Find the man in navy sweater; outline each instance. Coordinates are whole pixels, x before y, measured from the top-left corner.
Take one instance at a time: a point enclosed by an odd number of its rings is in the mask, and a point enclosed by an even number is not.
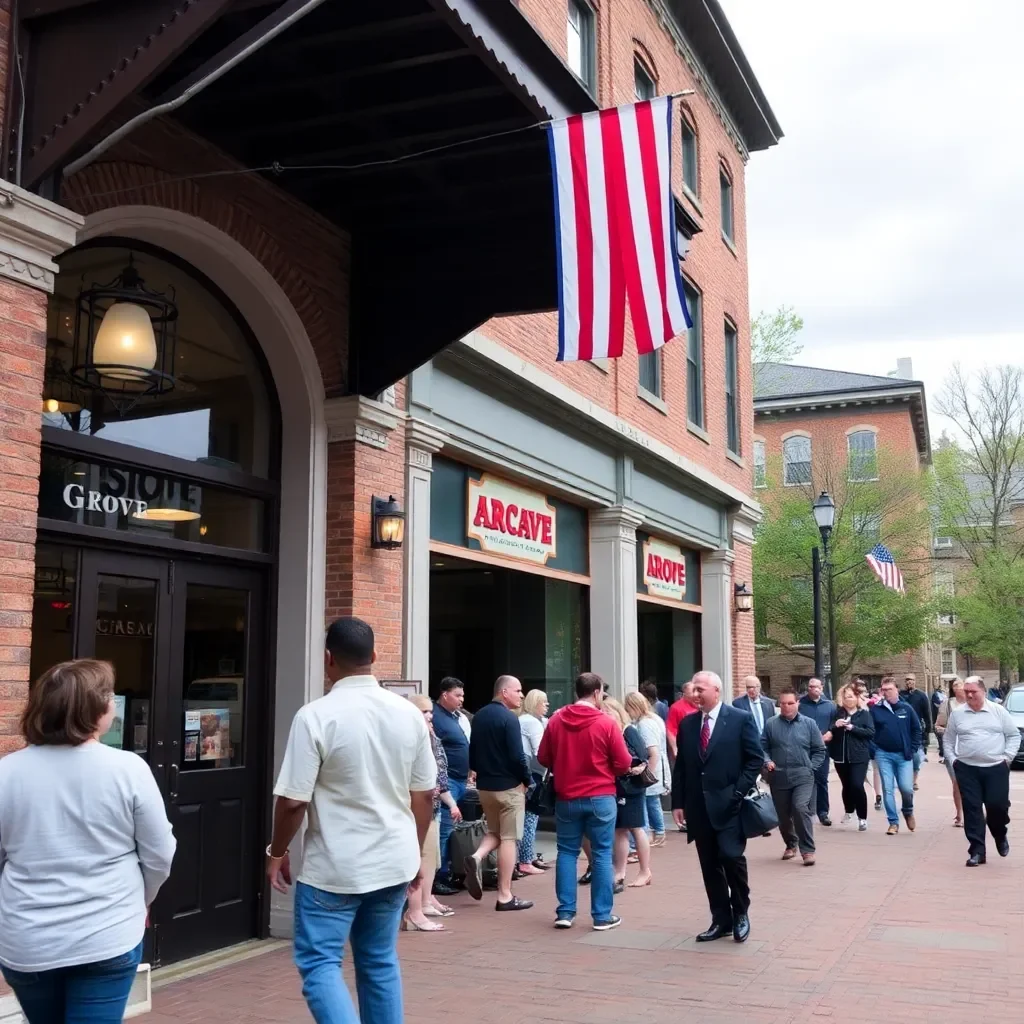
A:
[[[457,805],[464,795],[469,783],[469,730],[463,710],[464,688],[462,682],[454,677],[446,677],[441,680],[439,697],[435,704],[433,714],[433,728],[443,747],[447,758],[449,790]],[[433,889],[435,895],[451,895],[458,891],[452,884],[450,875],[449,842],[453,827],[453,820],[448,807],[442,802],[439,832],[440,858],[439,870]]]
[[[887,835],[896,835],[899,830],[899,819],[895,803],[894,788],[898,786],[902,799],[902,810],[908,829],[913,832],[916,827],[913,804],[914,782],[914,753],[920,749],[922,732],[920,719],[911,705],[902,700],[895,680],[892,676],[884,678],[880,689],[881,699],[870,709],[875,729],[876,760],[881,778],[884,804],[889,825]]]
[[[521,728],[514,710],[521,706],[523,698],[521,682],[513,676],[503,675],[496,681],[493,701],[474,715],[469,752],[470,766],[476,777],[481,806],[488,830],[474,854],[465,860],[467,890],[477,901],[482,898],[481,864],[491,851],[497,849],[498,889],[496,911],[516,911],[533,907],[532,901],[519,900],[511,891],[511,881],[517,858],[517,843],[522,839],[525,815],[525,793],[532,780],[529,761],[523,748]]]

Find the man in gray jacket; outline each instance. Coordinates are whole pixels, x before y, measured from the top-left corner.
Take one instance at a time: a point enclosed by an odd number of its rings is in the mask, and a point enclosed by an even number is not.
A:
[[[766,722],[762,742],[765,753],[764,775],[770,786],[779,820],[779,828],[786,845],[782,860],[794,859],[799,848],[805,867],[815,863],[815,848],[813,832],[813,806],[815,775],[827,756],[820,729],[812,719],[800,714],[797,696],[793,689],[787,687],[779,695],[779,714]]]

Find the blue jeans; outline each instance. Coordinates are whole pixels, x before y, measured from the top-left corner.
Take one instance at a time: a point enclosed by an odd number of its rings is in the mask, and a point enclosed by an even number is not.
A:
[[[120,1024],[141,958],[143,948],[141,944],[121,956],[93,963],[32,973],[20,972],[0,967],[4,978],[16,995],[28,1024]]]
[[[303,995],[316,1024],[356,1024],[360,1021],[375,1024],[403,1024],[403,996],[397,949],[398,930],[407,890],[406,883],[362,894],[340,894],[328,892],[299,882],[296,886],[294,909],[294,959],[302,980]],[[359,1011],[358,1016],[342,976],[341,967],[346,940],[350,942],[355,970]]]
[[[905,816],[913,813],[913,759],[905,759],[901,753],[885,751],[878,749],[875,756],[880,775],[883,792],[883,801],[889,825],[898,824],[899,820],[895,800],[895,787],[899,788],[902,800],[902,810]]]
[[[919,748],[920,749],[915,750],[913,756],[913,770],[915,774],[919,772],[925,756],[924,750]]]
[[[660,795],[654,795],[648,794],[646,797],[646,811],[648,824],[650,829],[656,837],[665,834],[665,823],[663,810]]]
[[[440,857],[439,874],[443,877],[447,877],[450,872],[450,864],[448,846],[453,827],[452,818],[447,806],[442,803],[439,830]],[[456,804],[465,794],[467,787],[467,781],[449,777],[449,791]],[[430,885],[431,880],[426,880]]]
[[[614,796],[556,800],[556,838],[558,851],[556,865],[556,893],[558,900],[556,915],[560,917],[574,917],[577,909],[577,862],[585,835],[590,841],[592,862],[591,911],[594,922],[607,920],[612,914],[614,876],[612,855],[617,807]]]

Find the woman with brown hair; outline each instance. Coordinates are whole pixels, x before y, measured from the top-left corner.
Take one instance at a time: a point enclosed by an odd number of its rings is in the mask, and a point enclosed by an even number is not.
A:
[[[49,1024],[65,1020],[120,1023],[141,957],[148,908],[170,873],[175,843],[160,791],[146,762],[136,755],[98,742],[114,720],[114,671],[108,662],[83,659],[54,665],[31,687],[20,729],[28,745],[0,761],[0,970],[17,997],[28,1024]]]
[[[424,882],[407,893],[407,908],[400,927],[404,931],[445,931],[443,924],[432,922],[428,918],[453,916],[454,912],[451,908],[439,902],[430,891],[429,880],[433,878],[439,863],[439,842],[440,810],[443,803],[447,807],[455,824],[462,820],[461,812],[449,789],[447,769],[447,758],[442,743],[433,730],[433,703],[427,696],[416,694],[408,698],[423,714],[427,724],[438,771],[433,807],[433,817],[421,850],[421,876]]]
[[[624,889],[628,851],[628,839],[631,833],[635,843],[640,873],[628,887],[642,887],[651,884],[650,843],[646,830],[646,792],[628,780],[629,776],[641,774],[647,765],[647,752],[640,734],[621,703],[614,698],[605,698],[601,709],[617,720],[623,732],[623,738],[635,764],[617,784],[617,814],[613,855],[614,877],[614,892]]]
[[[941,739],[946,729],[951,711],[967,702],[964,690],[964,682],[957,676],[949,683],[949,696],[943,703],[936,717],[935,728],[936,733]],[[953,768],[952,760],[947,756],[944,762],[951,781],[955,812],[954,827],[963,827],[963,810],[960,789]]]

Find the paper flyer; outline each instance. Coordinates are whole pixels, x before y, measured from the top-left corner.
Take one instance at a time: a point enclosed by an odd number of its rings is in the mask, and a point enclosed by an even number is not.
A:
[[[200,722],[199,761],[215,760],[216,761],[230,759],[230,713],[228,709],[203,709],[198,712]]]
[[[198,761],[200,722],[200,712],[186,710],[184,714],[185,718],[185,729],[183,761]]]
[[[99,739],[106,745],[120,749],[123,745],[124,722],[126,699],[124,695],[115,695],[113,699],[115,708],[115,715],[109,730]]]

